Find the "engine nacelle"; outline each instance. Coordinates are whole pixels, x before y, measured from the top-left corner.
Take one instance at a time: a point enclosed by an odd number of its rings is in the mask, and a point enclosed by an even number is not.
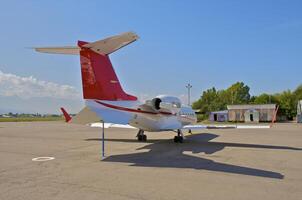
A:
[[[181,106],[181,102],[179,98],[176,97],[163,95],[159,95],[151,100],[147,100],[146,103],[147,105],[151,106],[154,110],[159,111],[166,112],[170,112],[174,114],[178,112],[179,111]]]

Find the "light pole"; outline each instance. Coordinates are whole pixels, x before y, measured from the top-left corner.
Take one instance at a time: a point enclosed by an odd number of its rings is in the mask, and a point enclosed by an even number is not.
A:
[[[269,102],[271,105],[271,95],[269,95]]]
[[[190,106],[190,91],[192,87],[192,86],[189,82],[186,86],[186,87],[188,90],[188,106]]]

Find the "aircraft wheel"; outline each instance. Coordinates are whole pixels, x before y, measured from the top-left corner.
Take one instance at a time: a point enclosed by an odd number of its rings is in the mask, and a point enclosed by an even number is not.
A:
[[[183,137],[179,136],[175,136],[174,138],[174,142],[177,143],[183,143]]]
[[[137,138],[138,141],[143,141],[143,135],[138,135]]]
[[[176,135],[174,138],[174,142],[177,143],[178,141],[178,137]]]

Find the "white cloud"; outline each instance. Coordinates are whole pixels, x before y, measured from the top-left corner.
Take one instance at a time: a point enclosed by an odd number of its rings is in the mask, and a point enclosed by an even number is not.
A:
[[[48,97],[60,99],[77,99],[81,97],[79,92],[72,86],[66,85],[61,85],[56,83],[38,80],[32,76],[28,77],[23,77],[7,73],[3,73],[0,69],[0,95],[9,97],[10,96],[17,96],[21,98],[26,99],[37,97]]]

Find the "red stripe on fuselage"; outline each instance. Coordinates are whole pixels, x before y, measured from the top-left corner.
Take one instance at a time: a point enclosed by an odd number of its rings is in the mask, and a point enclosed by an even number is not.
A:
[[[95,102],[100,104],[106,107],[108,107],[114,109],[130,112],[140,113],[149,114],[155,115],[157,114],[172,115],[174,114],[167,112],[160,112],[156,113],[158,112],[145,111],[136,109],[128,108],[123,107],[110,104],[104,103],[105,102],[96,101]]]

